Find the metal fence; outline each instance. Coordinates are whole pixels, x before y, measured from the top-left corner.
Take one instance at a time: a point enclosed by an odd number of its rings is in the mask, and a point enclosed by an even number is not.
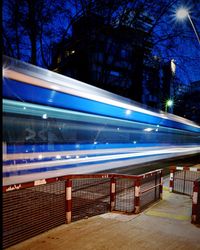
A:
[[[134,176],[129,175],[107,174],[75,175],[71,175],[53,178],[39,180],[31,182],[7,186],[3,186],[3,248],[6,248],[53,228],[63,224],[75,221],[115,210],[127,213],[138,213],[148,205],[162,197],[162,170],[156,170],[145,174]]]
[[[134,204],[135,194],[135,180],[126,178],[116,178],[116,186],[115,201],[115,205],[113,208],[113,210],[128,213],[133,213],[135,208]]]
[[[141,203],[141,208],[144,208],[153,202],[154,202],[160,198],[160,194],[161,192],[160,188],[161,188],[160,184],[160,180],[161,176],[159,176],[158,174],[154,176],[148,176],[145,178],[141,180],[141,199],[140,197]]]
[[[86,218],[100,214],[110,211],[110,179],[108,178],[104,179],[94,178],[96,179],[90,178],[86,178],[88,179],[76,179],[72,180],[72,221],[76,221],[81,219]]]
[[[3,247],[7,247],[22,241],[26,239],[65,223],[65,201],[64,182],[62,181],[39,186],[32,187],[24,189],[16,190],[9,192],[3,193]]]
[[[195,166],[191,167],[177,166],[173,166],[171,167],[170,168],[170,191],[173,192],[189,195],[191,196],[193,193],[193,187],[194,181],[200,177],[200,168],[196,168]]]
[[[199,164],[191,167],[178,166],[174,166],[170,167],[170,192],[174,192],[192,196],[192,216],[191,222],[194,223],[200,224],[200,166]]]

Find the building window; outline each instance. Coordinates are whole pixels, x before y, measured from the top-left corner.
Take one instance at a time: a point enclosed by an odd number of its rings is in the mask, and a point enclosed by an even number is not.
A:
[[[58,65],[61,61],[61,56],[59,55],[57,59],[57,60]]]
[[[70,50],[66,50],[65,53],[65,57],[67,57],[71,55],[75,54],[75,50],[71,50],[70,52]]]
[[[120,75],[120,73],[116,71],[111,70],[110,73],[111,76],[114,76],[119,77]]]
[[[121,49],[121,57],[124,58],[128,58],[129,53],[128,52],[126,49]]]

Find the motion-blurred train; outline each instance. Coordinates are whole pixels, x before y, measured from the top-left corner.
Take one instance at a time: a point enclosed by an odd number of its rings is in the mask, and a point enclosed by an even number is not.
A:
[[[5,185],[43,178],[60,176],[67,174],[98,172],[155,160],[163,159],[200,152],[200,127],[193,122],[166,112],[150,110],[130,100],[68,77],[4,56],[3,61],[3,181]]]

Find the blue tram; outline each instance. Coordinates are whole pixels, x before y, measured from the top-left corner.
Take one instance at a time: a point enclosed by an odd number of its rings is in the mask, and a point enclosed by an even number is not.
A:
[[[152,110],[130,100],[68,77],[4,56],[3,61],[3,177],[6,183],[13,183],[46,177],[52,177],[76,173],[88,173],[106,170],[156,160],[163,159],[200,152],[200,126],[189,120],[165,112]]]

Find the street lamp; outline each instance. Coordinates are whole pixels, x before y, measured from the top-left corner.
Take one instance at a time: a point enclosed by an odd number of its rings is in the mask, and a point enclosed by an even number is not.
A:
[[[185,19],[187,17],[189,20],[191,24],[196,36],[199,43],[200,45],[200,39],[196,29],[192,20],[187,9],[182,7],[183,8],[178,9],[176,13],[177,20],[178,19],[182,20]]]
[[[173,105],[173,100],[170,99],[166,101],[165,106],[165,112],[167,112],[168,108],[168,107],[172,107]]]

